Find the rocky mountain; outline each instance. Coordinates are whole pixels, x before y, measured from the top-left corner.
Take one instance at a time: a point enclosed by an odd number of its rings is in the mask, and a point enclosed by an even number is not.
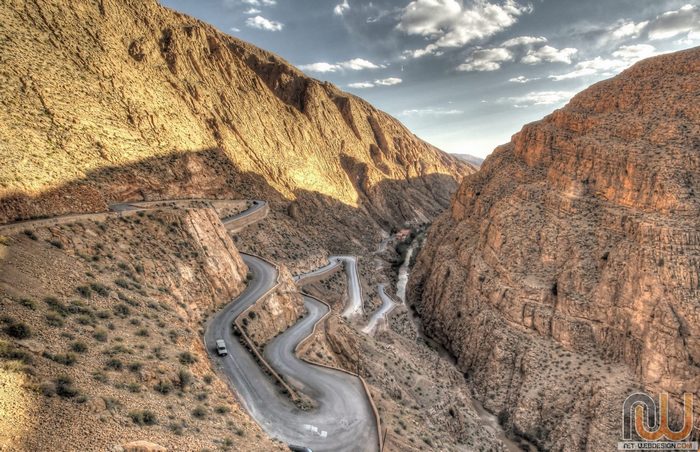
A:
[[[528,125],[488,157],[478,173],[464,179],[448,211],[431,227],[425,248],[420,252],[409,286],[409,295],[430,334],[441,341],[456,357],[475,394],[508,428],[549,450],[610,450],[619,436],[621,401],[635,388],[669,392],[677,402],[685,391],[700,396],[700,131],[700,47],[644,60],[614,78],[593,85],[573,98],[568,105],[537,122]]]
[[[104,210],[113,201],[191,197],[257,196],[287,204],[296,200],[295,212],[332,206],[337,219],[358,212],[365,224],[386,226],[407,221],[425,221],[447,206],[461,176],[471,171],[466,165],[415,137],[395,119],[332,85],[308,77],[279,57],[224,34],[202,22],[159,6],[155,0],[97,0],[80,3],[10,0],[0,8],[2,24],[0,108],[0,221],[72,212]]]
[[[477,157],[470,154],[451,154],[455,157],[469,164],[475,166],[473,167],[479,168],[482,164],[484,160],[483,158]]]

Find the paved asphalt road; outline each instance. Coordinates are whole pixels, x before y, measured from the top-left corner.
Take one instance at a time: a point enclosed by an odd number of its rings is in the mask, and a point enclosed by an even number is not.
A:
[[[318,451],[377,451],[377,433],[372,411],[361,383],[357,378],[342,372],[311,365],[298,359],[294,353],[295,346],[312,331],[313,324],[326,313],[326,305],[305,296],[304,301],[308,314],[293,326],[273,340],[264,350],[264,355],[276,371],[282,375],[295,387],[317,401],[317,408],[305,412],[298,409],[263,372],[251,355],[232,334],[232,320],[255,302],[276,283],[277,272],[275,268],[257,257],[242,255],[253,276],[246,289],[234,302],[230,303],[209,322],[205,335],[205,342],[213,361],[225,372],[246,408],[253,417],[270,435],[288,443],[303,445]],[[216,339],[225,339],[229,355],[222,358],[215,355],[214,346]]]
[[[305,280],[324,277],[331,273],[335,271],[338,266],[341,265],[341,261],[335,257],[329,257],[329,263],[326,265],[317,269],[304,274],[293,277],[294,281],[301,285],[305,284]]]
[[[235,300],[227,305],[209,321],[205,334],[205,345],[215,365],[225,373],[246,409],[268,434],[287,443],[309,447],[315,451],[376,451],[378,442],[375,420],[366,394],[359,379],[349,374],[309,364],[296,357],[294,350],[298,343],[311,333],[313,326],[329,309],[323,304],[309,297],[303,297],[307,315],[267,345],[263,352],[270,365],[293,386],[313,399],[317,406],[309,411],[300,411],[263,372],[249,351],[244,348],[232,334],[232,324],[234,319],[275,285],[277,276],[275,267],[256,257],[242,254],[243,259],[253,276],[244,292]],[[214,346],[216,339],[224,339],[230,355],[222,358],[216,355]],[[328,265],[337,266],[342,261],[348,263],[348,257],[338,257]],[[250,213],[250,209],[225,221],[231,221]],[[255,209],[262,207],[256,204],[250,208]],[[359,297],[359,281],[356,291]]]
[[[367,325],[361,330],[367,334],[373,334],[378,324],[379,320],[383,318],[386,319],[386,315],[395,307],[395,303],[392,298],[387,295],[385,291],[386,284],[382,283],[378,285],[378,293],[382,301],[382,305],[373,313]]]
[[[294,280],[299,284],[303,284],[304,279],[318,278],[333,272],[338,265],[343,264],[346,274],[348,286],[348,298],[346,306],[341,315],[346,318],[354,315],[363,313],[363,302],[357,268],[357,257],[348,255],[346,256],[330,256],[328,264],[305,274],[294,277]]]
[[[265,208],[267,204],[265,201],[257,200],[253,200],[249,208],[239,213],[222,219],[223,223],[228,226],[235,224],[237,220],[242,220],[251,216],[259,210]],[[122,203],[116,203],[109,206],[110,211],[119,212],[137,210],[142,210],[144,205],[152,204],[153,201],[134,201],[136,202]],[[163,200],[162,203],[184,201],[196,201],[193,199],[185,199],[181,200]],[[214,201],[223,201],[221,200],[211,200]]]
[[[357,268],[357,260],[355,256],[332,256],[332,258],[343,261],[347,277],[348,287],[348,300],[345,308],[341,315],[344,317],[349,317],[363,313],[363,306],[362,293],[359,280]]]

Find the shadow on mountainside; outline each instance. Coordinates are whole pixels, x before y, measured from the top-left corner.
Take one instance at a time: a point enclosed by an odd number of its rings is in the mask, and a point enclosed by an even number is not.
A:
[[[369,247],[378,238],[380,231],[409,222],[428,222],[448,206],[451,193],[457,188],[457,182],[450,175],[430,174],[422,177],[402,180],[385,179],[373,185],[366,177],[367,165],[343,155],[342,165],[358,193],[358,206],[351,206],[321,193],[299,189],[293,190],[296,200],[290,199],[271,186],[265,178],[259,174],[241,170],[219,148],[194,152],[177,152],[165,157],[155,157],[121,166],[104,167],[88,173],[84,177],[35,195],[14,193],[0,199],[0,223],[69,214],[107,211],[109,204],[120,202],[186,198],[213,198],[262,199],[268,201],[273,211],[286,215],[295,228],[308,233],[330,250],[335,252],[348,251],[340,244],[350,241]]]

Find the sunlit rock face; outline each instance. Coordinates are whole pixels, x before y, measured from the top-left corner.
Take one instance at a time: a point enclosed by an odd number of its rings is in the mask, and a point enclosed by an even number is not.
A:
[[[598,83],[576,96],[566,107],[522,129],[511,142],[496,149],[477,173],[464,179],[448,211],[431,227],[426,247],[421,251],[409,284],[409,296],[423,318],[427,329],[454,353],[478,395],[491,410],[502,413],[509,426],[530,436],[549,449],[571,444],[592,450],[606,449],[618,433],[620,405],[615,401],[637,384],[650,391],[668,391],[678,400],[682,392],[700,393],[700,48],[645,60],[612,79]],[[565,351],[560,364],[557,350]]]
[[[447,206],[461,176],[472,169],[417,138],[395,119],[330,84],[310,78],[277,56],[226,35],[199,21],[159,6],[154,0],[106,0],[78,6],[58,1],[25,2],[12,0],[0,10],[3,27],[10,35],[0,50],[3,63],[0,73],[0,139],[2,146],[0,173],[0,221],[40,215],[103,209],[109,201],[127,199],[248,194],[291,200],[310,193],[353,208],[364,207],[375,217],[391,222],[429,218]]]

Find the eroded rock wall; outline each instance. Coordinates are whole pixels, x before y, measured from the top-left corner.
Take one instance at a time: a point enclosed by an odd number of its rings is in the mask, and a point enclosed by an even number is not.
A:
[[[0,10],[3,26],[2,67],[0,71],[0,139],[3,143],[0,170],[0,221],[67,212],[103,210],[110,201],[122,200],[244,195],[291,201],[311,194],[356,210],[376,220],[395,223],[432,216],[446,207],[459,178],[471,168],[417,138],[395,119],[330,84],[310,78],[279,57],[224,34],[199,21],[159,6],[155,0],[106,0],[79,3],[47,1],[12,1]]]
[[[294,324],[305,312],[302,297],[297,288],[288,269],[281,265],[280,270],[279,285],[271,294],[255,303],[243,320],[246,332],[253,342],[261,347]]]
[[[621,399],[637,384],[649,391],[668,391],[678,399],[684,391],[700,395],[700,110],[700,48],[645,60],[612,79],[595,84],[572,99],[568,105],[538,122],[526,125],[509,143],[496,149],[476,174],[466,178],[453,199],[452,206],[431,228],[425,248],[421,251],[409,284],[409,295],[422,317],[427,331],[451,350],[487,408],[503,414],[510,426],[536,439],[542,445],[559,451],[570,438],[583,449],[596,450],[616,439]],[[589,394],[584,404],[577,396]],[[576,417],[586,421],[574,426]],[[588,372],[592,364],[599,372]]]

